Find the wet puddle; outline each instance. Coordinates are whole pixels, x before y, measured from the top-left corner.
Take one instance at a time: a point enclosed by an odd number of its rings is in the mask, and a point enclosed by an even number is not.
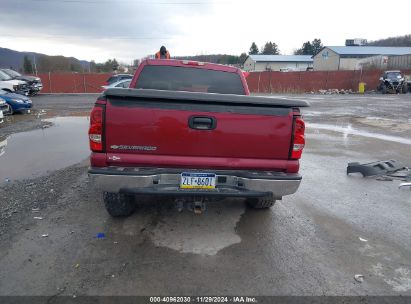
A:
[[[386,141],[396,142],[402,144],[411,145],[411,139],[400,137],[387,135],[360,130],[351,127],[351,125],[347,125],[346,127],[331,125],[326,124],[310,123],[306,123],[307,128],[311,129],[318,129],[331,131],[344,134],[343,135],[345,139],[349,135],[354,135],[378,139]]]
[[[88,157],[90,153],[89,150],[87,133],[89,122],[89,117],[57,117],[44,120],[53,124],[49,128],[14,134],[4,139],[0,139],[0,183],[10,180],[23,179],[35,177],[46,174],[51,171],[57,170],[80,162]]]

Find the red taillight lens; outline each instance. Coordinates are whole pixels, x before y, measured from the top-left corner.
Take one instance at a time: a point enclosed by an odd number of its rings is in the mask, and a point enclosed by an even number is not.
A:
[[[90,115],[90,126],[88,134],[89,134],[89,139],[90,149],[94,152],[102,152],[103,150],[103,145],[102,141],[103,133],[103,120],[104,108],[101,106],[95,106],[92,111]]]
[[[292,147],[291,154],[291,159],[300,159],[305,145],[305,136],[304,138],[305,130],[305,124],[302,118],[298,116],[294,118],[294,130]]]

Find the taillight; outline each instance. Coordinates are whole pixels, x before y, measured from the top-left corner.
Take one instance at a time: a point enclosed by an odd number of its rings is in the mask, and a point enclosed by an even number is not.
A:
[[[293,136],[293,140],[291,154],[291,159],[300,159],[305,145],[305,136],[304,138],[305,130],[305,124],[303,120],[300,116],[295,116],[294,119]]]
[[[90,149],[94,152],[102,152],[103,150],[103,141],[102,143],[103,135],[103,125],[104,107],[100,105],[96,105],[92,110],[91,114],[90,115],[90,125],[88,135],[89,133],[89,139]]]

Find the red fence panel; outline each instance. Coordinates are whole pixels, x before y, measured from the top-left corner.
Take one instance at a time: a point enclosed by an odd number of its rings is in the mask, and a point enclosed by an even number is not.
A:
[[[313,71],[291,72],[271,72],[267,71],[261,72],[251,72],[247,79],[250,92],[261,93],[297,93],[314,91],[331,89],[348,90],[357,91],[360,82],[366,82],[366,90],[376,90],[380,77],[384,71],[378,70],[365,70],[363,71]],[[403,70],[403,74],[411,74],[411,70]]]
[[[42,93],[99,93],[103,91],[101,87],[105,82],[112,74],[108,73],[44,73],[37,76],[41,78],[43,84],[43,88]]]
[[[271,72],[267,71],[261,72],[251,72],[247,79],[248,86],[251,92],[268,93],[298,93],[332,89],[341,89],[357,91],[359,82],[366,82],[366,90],[375,90],[383,71],[379,70],[365,70],[363,71],[313,71],[291,72]],[[42,79],[43,85],[42,93],[99,93],[103,91],[101,87],[112,74],[108,73],[45,73],[37,75]],[[403,73],[411,76],[411,70],[404,70]]]

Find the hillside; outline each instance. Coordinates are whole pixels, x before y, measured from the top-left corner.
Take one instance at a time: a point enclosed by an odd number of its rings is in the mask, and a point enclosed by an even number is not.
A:
[[[0,48],[0,68],[12,68],[19,71],[23,70],[24,57],[27,56],[31,63],[34,64],[34,59],[36,62],[36,66],[39,73],[43,72],[66,71],[73,71],[80,72],[84,70],[88,70],[90,62],[86,61],[77,59],[73,57],[55,56],[51,56],[43,54],[31,52],[21,52],[5,48]]]
[[[410,35],[391,37],[374,41],[370,41],[367,45],[374,46],[390,46],[407,47],[411,47],[411,33]]]

